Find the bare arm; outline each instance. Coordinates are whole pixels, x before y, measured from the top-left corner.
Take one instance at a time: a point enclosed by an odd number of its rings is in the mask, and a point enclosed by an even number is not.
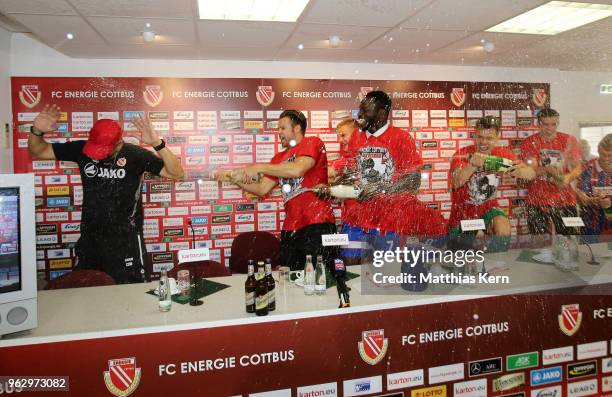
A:
[[[129,135],[135,137],[146,144],[150,145],[154,147],[161,144],[161,140],[157,131],[153,127],[151,121],[147,118],[138,117],[133,120],[133,123],[136,127],[138,131]],[[178,180],[184,178],[184,171],[176,156],[166,147],[157,152],[165,165],[160,172],[160,176],[165,178]]]
[[[244,175],[243,182],[247,182],[256,177],[261,173],[280,178],[298,178],[304,176],[315,164],[315,160],[308,156],[300,156],[292,162],[284,162],[277,164],[254,164],[249,166],[244,169]]]
[[[275,181],[266,177],[262,177],[259,182],[247,184],[248,183],[238,182],[236,183],[239,187],[248,192],[256,195],[260,197],[264,196],[270,192],[277,184]]]
[[[54,131],[57,127],[57,122],[60,116],[60,108],[55,105],[45,105],[43,109],[34,120],[32,132],[28,135],[28,150],[31,157],[33,158],[45,160],[55,160],[55,155],[51,144],[44,140],[44,133]]]

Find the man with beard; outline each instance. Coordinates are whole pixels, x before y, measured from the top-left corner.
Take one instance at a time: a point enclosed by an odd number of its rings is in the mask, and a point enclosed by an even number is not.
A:
[[[587,230],[586,234],[595,235],[603,234],[606,235],[612,235],[612,209],[611,205],[612,193],[612,134],[607,134],[598,145],[598,150],[599,158],[588,161],[585,165],[582,173],[578,181],[578,199],[584,207],[582,217],[584,219]]]
[[[281,265],[288,266],[293,270],[300,270],[304,268],[306,255],[312,255],[314,260],[318,254],[323,255],[324,263],[331,267],[337,251],[331,247],[323,247],[321,235],[336,233],[335,221],[330,203],[318,197],[311,189],[320,184],[326,184],[328,179],[327,158],[323,142],[317,137],[306,137],[307,120],[303,113],[295,110],[285,110],[280,115],[278,125],[278,135],[282,146],[285,150],[276,154],[268,164],[253,164],[243,169],[235,171],[222,170],[218,172],[217,179],[221,181],[233,181],[244,190],[259,196],[265,196],[277,185],[281,186],[286,216],[282,227],[280,261]],[[241,176],[241,180],[235,180],[235,175]]]
[[[158,155],[138,146],[123,141],[123,131],[117,122],[109,119],[99,119],[92,127],[87,141],[77,141],[50,144],[44,140],[44,134],[55,130],[60,116],[60,107],[47,105],[34,120],[28,139],[28,148],[31,156],[38,159],[71,161],[77,163],[82,178],[83,190],[82,218],[80,228],[81,236],[76,245],[77,269],[94,269],[106,272],[118,283],[132,283],[148,281],[148,267],[143,235],[142,189],[143,174],[147,172],[171,179],[181,179],[184,173],[179,161],[160,138],[149,120],[140,118],[132,120],[138,131],[130,134],[155,150]]]
[[[488,116],[477,120],[474,144],[461,149],[452,158],[450,169],[450,173],[452,188],[452,205],[449,223],[449,234],[453,237],[461,236],[466,240],[474,237],[474,231],[462,232],[461,227],[461,220],[483,219],[487,234],[498,237],[491,240],[494,250],[506,249],[510,240],[511,226],[508,217],[500,207],[497,198],[497,189],[502,176],[496,169],[487,169],[484,164],[488,156],[495,156],[510,160],[514,163],[518,160],[511,150],[496,146],[499,139],[499,132],[500,124],[498,118]],[[521,164],[513,167],[509,173],[513,176],[521,178],[530,177],[530,169]]]

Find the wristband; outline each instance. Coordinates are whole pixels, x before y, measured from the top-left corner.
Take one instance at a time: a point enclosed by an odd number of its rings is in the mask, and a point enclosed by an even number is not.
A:
[[[38,137],[43,137],[44,133],[39,131],[41,133],[37,133],[36,134],[35,129],[33,125],[30,128],[30,133]]]
[[[161,142],[159,145],[153,147],[154,150],[158,152],[166,147],[166,144],[164,140],[160,138]]]

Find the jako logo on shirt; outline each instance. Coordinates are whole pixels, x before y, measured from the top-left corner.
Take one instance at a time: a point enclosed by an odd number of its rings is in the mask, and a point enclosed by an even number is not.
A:
[[[89,178],[93,178],[97,176],[101,178],[116,179],[121,179],[125,178],[126,172],[124,168],[118,169],[98,168],[97,164],[91,163],[87,163],[84,168],[85,175]]]

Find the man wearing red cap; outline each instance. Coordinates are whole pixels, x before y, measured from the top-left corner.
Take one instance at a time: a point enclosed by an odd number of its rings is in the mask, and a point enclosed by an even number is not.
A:
[[[130,135],[153,147],[159,156],[141,147],[123,142],[123,131],[117,122],[107,119],[98,120],[89,132],[89,140],[50,144],[43,139],[44,134],[56,130],[61,108],[55,105],[46,105],[40,114],[35,118],[28,141],[28,148],[31,156],[38,159],[71,161],[77,163],[82,177],[83,193],[81,235],[76,248],[78,260],[77,267],[81,269],[94,269],[106,272],[118,283],[144,282],[148,279],[145,247],[142,235],[143,223],[142,200],[141,195],[144,171],[171,179],[181,179],[184,173],[179,161],[160,138],[148,119],[138,119],[132,120],[138,131]]]

